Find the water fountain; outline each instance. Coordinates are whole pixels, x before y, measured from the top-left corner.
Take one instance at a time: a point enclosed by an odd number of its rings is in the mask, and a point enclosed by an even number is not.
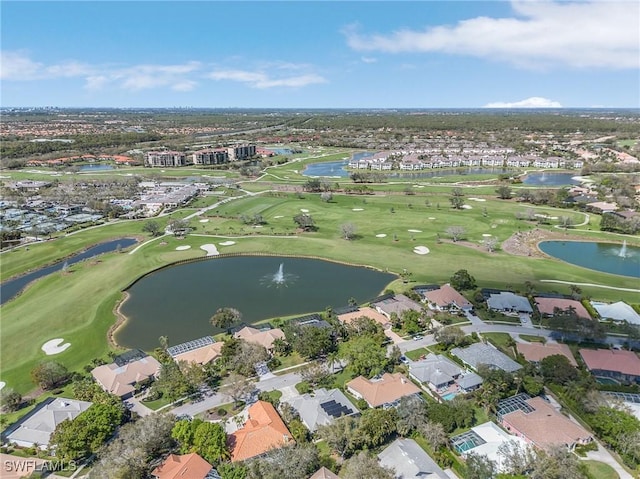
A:
[[[627,245],[626,240],[623,240],[623,243],[621,248],[618,254],[618,256],[622,258],[626,258],[627,256]]]
[[[282,284],[286,281],[285,280],[283,269],[283,263],[280,263],[278,270],[273,276],[272,281],[277,284]]]

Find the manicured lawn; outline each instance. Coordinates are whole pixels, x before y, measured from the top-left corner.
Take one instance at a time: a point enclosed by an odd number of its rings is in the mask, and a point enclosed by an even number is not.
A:
[[[501,349],[506,353],[513,359],[513,348],[508,345],[512,340],[509,334],[505,333],[483,333],[482,336],[489,341]]]
[[[520,334],[519,337],[524,340],[530,342],[539,342],[543,343],[547,340],[544,337],[531,335]]]
[[[293,352],[286,356],[277,356],[281,363],[274,371],[279,371],[283,369],[295,366],[300,365],[306,361],[296,352]]]
[[[144,399],[141,403],[145,406],[155,411],[171,403],[170,402],[167,398],[162,397],[162,398],[152,401],[144,401]]]
[[[419,360],[421,356],[429,354],[431,352],[429,349],[425,348],[420,348],[415,350],[409,351],[407,351],[404,355],[411,360],[415,361]]]
[[[593,479],[618,479],[619,477],[618,473],[609,465],[598,461],[586,460],[582,462],[584,462],[587,466],[588,470],[591,475]]]

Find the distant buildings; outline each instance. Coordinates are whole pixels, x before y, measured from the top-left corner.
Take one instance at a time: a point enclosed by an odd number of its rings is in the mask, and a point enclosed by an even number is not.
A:
[[[240,161],[252,158],[256,156],[256,145],[245,144],[218,148],[209,148],[196,151],[191,154],[191,162],[195,165],[216,165],[229,163],[231,161]],[[187,165],[187,156],[184,152],[164,151],[151,151],[146,153],[145,158],[145,165],[151,167],[178,167]]]
[[[239,161],[248,159],[256,156],[256,146],[247,144],[245,145],[239,145],[227,147],[228,156],[231,161]]]
[[[193,158],[193,163],[196,165],[215,165],[227,163],[230,161],[229,152],[223,148],[217,149],[207,149],[194,152],[192,156]]]
[[[186,162],[186,156],[184,152],[170,151],[151,151],[146,153],[145,160],[145,165],[151,167],[176,167],[185,166]]]

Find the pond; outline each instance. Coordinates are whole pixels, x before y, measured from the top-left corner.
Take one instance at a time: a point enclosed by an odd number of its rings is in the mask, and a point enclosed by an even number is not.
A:
[[[64,260],[28,273],[2,283],[1,288],[2,292],[0,300],[1,305],[12,299],[30,283],[35,280],[60,270],[67,264],[68,266],[98,255],[114,251],[120,248],[126,248],[138,242],[132,238],[122,238],[113,240],[96,245],[78,254],[72,256]]]
[[[550,187],[555,186],[580,185],[580,181],[573,178],[578,174],[576,173],[560,173],[538,172],[526,174],[523,179],[523,184],[531,186],[546,186]]]
[[[549,255],[556,258],[578,266],[607,273],[640,278],[640,247],[627,246],[626,243],[620,244],[577,241],[544,241],[539,244],[540,250]]]
[[[113,170],[115,169],[112,165],[106,164],[87,164],[79,167],[79,172],[85,172],[106,171]]]
[[[142,278],[128,290],[129,298],[122,304],[121,311],[129,320],[117,331],[116,340],[119,345],[130,348],[140,348],[148,351],[158,347],[158,337],[167,336],[172,345],[221,331],[208,322],[218,308],[233,307],[240,311],[246,324],[270,318],[290,316],[325,310],[327,306],[337,307],[346,306],[351,297],[362,303],[379,295],[396,276],[367,268],[350,266],[316,259],[269,256],[240,256],[193,262],[162,269]]]

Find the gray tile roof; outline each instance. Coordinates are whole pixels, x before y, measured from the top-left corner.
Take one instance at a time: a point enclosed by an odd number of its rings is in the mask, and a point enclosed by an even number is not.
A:
[[[397,439],[381,452],[378,456],[381,465],[395,469],[395,477],[399,479],[434,479],[438,478],[443,479],[449,479],[447,475],[425,451],[412,439]]]
[[[487,301],[487,304],[489,308],[502,311],[513,311],[529,313],[534,312],[527,298],[510,292],[501,292],[498,294],[491,294]]]
[[[329,424],[335,419],[341,415],[350,415],[357,414],[359,411],[339,389],[326,390],[321,388],[317,390],[313,394],[306,394],[292,398],[286,401],[298,412],[301,420],[312,433],[320,426]]]
[[[442,355],[436,355],[431,353],[424,358],[426,359],[410,363],[410,374],[419,381],[429,383],[437,387],[438,386],[452,382],[456,377],[462,374],[462,369],[453,362]]]
[[[501,369],[508,372],[513,372],[519,370],[522,366],[492,346],[484,343],[476,343],[464,348],[453,348],[450,353],[459,358],[465,363],[477,370],[478,366],[482,364]]]

